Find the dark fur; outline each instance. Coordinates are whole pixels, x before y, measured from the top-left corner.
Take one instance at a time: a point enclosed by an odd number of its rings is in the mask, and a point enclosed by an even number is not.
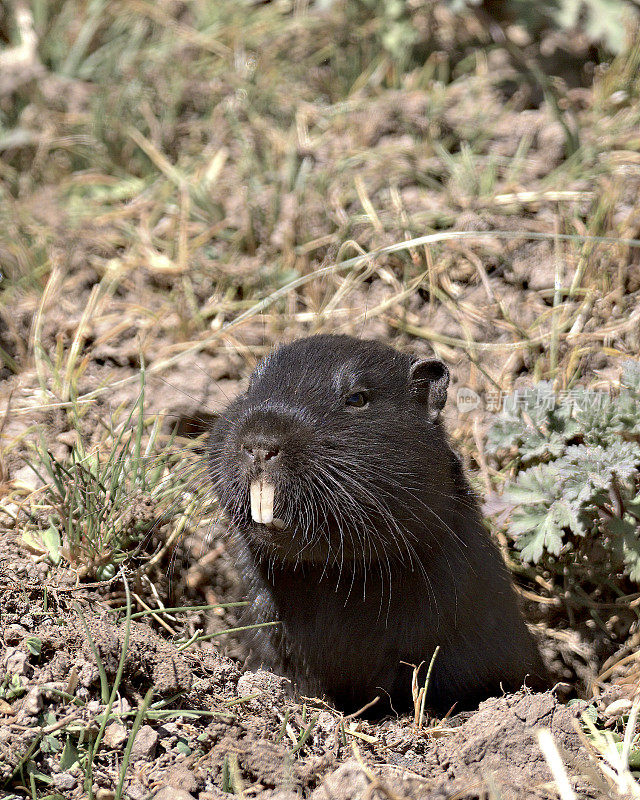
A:
[[[428,664],[438,644],[426,705],[437,711],[471,707],[487,696],[523,686],[546,686],[548,676],[535,644],[519,612],[508,574],[482,523],[477,503],[437,416],[445,400],[449,374],[440,361],[421,362],[380,343],[343,336],[316,336],[293,342],[274,351],[254,372],[247,392],[231,403],[211,432],[209,461],[213,488],[231,522],[238,551],[238,564],[252,601],[251,614],[256,621],[281,621],[278,626],[262,629],[255,641],[260,661],[292,678],[302,692],[328,695],[339,707],[351,712],[379,695],[399,711],[411,706],[411,668],[401,663]],[[241,445],[279,449],[280,456],[262,467],[276,487],[275,514],[286,522],[285,531],[270,530],[251,521],[248,484],[259,468],[248,461]],[[360,390],[368,391],[369,405],[362,409],[345,405],[345,398]]]

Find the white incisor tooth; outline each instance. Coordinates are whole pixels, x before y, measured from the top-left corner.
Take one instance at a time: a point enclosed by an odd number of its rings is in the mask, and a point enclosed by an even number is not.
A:
[[[262,479],[252,481],[250,487],[251,513],[253,521],[259,523],[267,525],[273,521],[273,515],[275,488],[274,485]]]

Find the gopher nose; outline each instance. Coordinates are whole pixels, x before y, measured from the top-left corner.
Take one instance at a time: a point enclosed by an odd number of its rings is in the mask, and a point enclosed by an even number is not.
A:
[[[244,442],[242,448],[253,464],[265,464],[276,459],[280,453],[280,448],[278,444],[274,442],[267,443],[263,442],[259,443]]]

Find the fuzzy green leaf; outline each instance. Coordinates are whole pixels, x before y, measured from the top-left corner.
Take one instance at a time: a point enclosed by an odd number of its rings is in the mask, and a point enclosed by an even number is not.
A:
[[[581,513],[581,509],[573,504],[569,503],[566,499],[559,499],[554,502],[552,509],[556,523],[561,528],[567,528],[576,535],[581,536],[586,536],[587,530],[584,514]]]
[[[51,563],[55,565],[59,564],[61,559],[60,549],[61,545],[60,535],[55,525],[50,523],[49,528],[44,531],[38,531],[24,530],[22,537],[22,542],[30,551],[37,554],[46,555]]]
[[[637,520],[627,516],[621,519],[615,518],[607,522],[607,529],[611,536],[614,549],[617,553],[620,560],[624,565],[626,573],[632,581],[640,584],[640,526]]]
[[[54,565],[58,565],[60,563],[61,557],[60,551],[61,543],[60,533],[55,525],[52,522],[47,529],[42,533],[41,537],[48,553],[49,559]]]
[[[61,756],[60,765],[61,770],[66,772],[72,768],[80,760],[80,755],[78,750],[73,743],[70,737],[67,737]]]
[[[558,464],[559,473],[565,478],[564,488],[567,497],[570,501],[580,504],[596,504],[602,492],[608,492],[613,485],[614,474],[622,485],[626,485],[637,474],[640,461],[640,447],[634,443],[622,443],[609,447],[580,445],[567,448],[566,454]]]
[[[545,550],[554,555],[559,555],[563,542],[563,532],[557,521],[555,505],[554,503],[541,519],[540,523],[536,528],[516,539],[516,547],[520,550],[523,560],[534,563],[539,562]]]
[[[620,0],[562,0],[553,16],[560,28],[567,29],[575,27],[581,22],[590,41],[595,42],[601,42],[612,52],[617,53],[622,50],[625,38],[625,25],[629,23],[630,13],[624,13],[630,10],[621,5]]]
[[[503,495],[506,501],[514,505],[544,503],[550,502],[559,495],[561,479],[561,475],[556,466],[549,464],[541,464],[523,471],[518,476],[516,481],[505,490]]]
[[[572,409],[570,404],[559,404],[552,390],[552,383],[540,382],[534,387],[516,392],[505,398],[503,411],[493,424],[488,434],[487,445],[488,451],[494,453],[503,448],[517,447],[520,460],[525,464],[561,455],[566,445],[578,432],[579,425],[572,417]]]
[[[631,515],[637,520],[640,520],[640,495],[637,495],[634,499],[626,504],[626,511]]]
[[[40,771],[40,770],[34,761],[29,760],[27,763],[25,768],[27,773],[35,779],[41,782],[46,785],[52,785],[53,779],[49,776]]]

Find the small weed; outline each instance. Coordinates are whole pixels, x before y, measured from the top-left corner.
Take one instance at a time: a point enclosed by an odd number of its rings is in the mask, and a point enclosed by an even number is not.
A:
[[[413,665],[412,682],[412,696],[414,707],[414,725],[417,730],[423,727],[425,718],[425,709],[427,694],[433,667],[441,646],[437,645],[431,658],[423,686],[419,687],[418,676],[419,672],[424,662],[417,666]]]
[[[579,610],[591,613],[598,622],[608,606],[608,613],[630,614],[632,609],[623,599],[640,584],[640,364],[629,359],[625,365],[618,394],[576,388],[556,395],[551,384],[545,382],[506,398],[503,411],[488,434],[488,450],[509,463],[513,477],[503,487],[501,511],[507,513],[506,532],[522,562],[543,568],[554,591],[574,614]]]
[[[305,745],[312,733],[318,720],[318,715],[315,715],[301,732],[295,745],[290,752],[293,755],[299,752]]]
[[[235,753],[229,753],[224,759],[222,774],[222,784],[221,788],[223,792],[233,794],[244,798],[244,783],[242,778],[237,756]]]
[[[32,552],[42,555],[55,565],[63,558],[84,578],[111,579],[121,564],[136,553],[154,530],[170,519],[168,512],[186,511],[180,496],[189,481],[190,471],[182,456],[173,450],[173,438],[160,446],[160,418],[148,422],[144,417],[145,372],[141,371],[141,390],[132,409],[122,422],[111,421],[101,442],[91,447],[87,442],[86,426],[74,407],[72,411],[76,441],[68,461],[61,462],[42,445],[36,446],[29,465],[45,484],[44,491],[27,508],[29,521],[23,534],[23,542]],[[43,530],[38,523],[44,517],[48,525]]]
[[[0,699],[11,701],[23,695],[27,691],[23,684],[22,678],[18,675],[6,673],[0,685]]]
[[[125,628],[121,652],[115,677],[100,724],[93,746],[89,750],[84,767],[85,776],[84,787],[89,796],[89,800],[93,800],[93,765],[103,737],[122,679],[129,643],[131,620],[131,599],[127,580],[121,567],[121,574],[124,584],[127,603],[127,609],[125,621]],[[146,710],[151,699],[152,691],[150,689],[145,698],[142,708]],[[123,771],[122,780],[124,775]]]
[[[589,744],[599,757],[598,764],[604,776],[609,792],[616,792],[625,797],[640,798],[640,785],[637,771],[640,767],[640,734],[638,730],[638,718],[640,710],[640,698],[636,698],[632,703],[628,702],[627,712],[617,716],[618,722],[612,729],[610,719],[606,726],[592,706],[588,707],[582,715],[582,725]]]

